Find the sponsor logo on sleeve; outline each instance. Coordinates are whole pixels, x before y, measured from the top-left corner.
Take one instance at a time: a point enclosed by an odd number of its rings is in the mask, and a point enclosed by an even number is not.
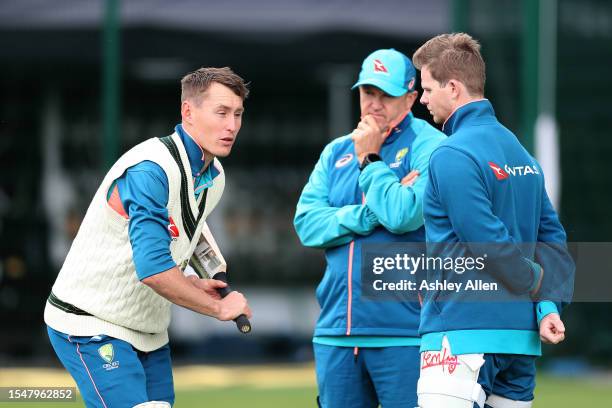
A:
[[[167,227],[167,228],[172,239],[172,240],[176,240],[179,236],[179,230],[174,221],[172,217],[169,217],[169,222],[170,222]]]
[[[340,168],[346,165],[351,162],[354,156],[350,153],[348,153],[340,158],[340,159],[336,161],[335,166],[336,168]]]

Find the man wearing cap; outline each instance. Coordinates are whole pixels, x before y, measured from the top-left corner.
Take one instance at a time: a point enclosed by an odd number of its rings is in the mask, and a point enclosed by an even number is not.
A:
[[[430,153],[444,138],[443,134],[425,122],[414,117],[411,108],[416,99],[414,66],[405,55],[393,49],[382,49],[371,54],[364,60],[358,80],[352,89],[359,88],[361,119],[353,133],[335,139],[325,147],[298,201],[294,223],[299,238],[305,246],[324,249],[327,263],[326,271],[316,293],[321,309],[313,338],[320,406],[325,407],[416,407],[416,385],[419,369],[419,340],[418,333],[420,307],[417,301],[365,299],[361,294],[368,289],[361,276],[361,251],[364,243],[390,243],[423,242],[425,238],[422,205]]]

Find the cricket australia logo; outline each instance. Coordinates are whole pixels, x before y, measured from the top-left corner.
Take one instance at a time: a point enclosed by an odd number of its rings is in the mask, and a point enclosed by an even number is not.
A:
[[[402,160],[406,155],[408,153],[409,149],[407,147],[399,150],[396,154],[395,161],[398,162]]]
[[[119,367],[119,361],[113,361],[114,357],[114,349],[112,343],[107,343],[98,348],[98,353],[102,359],[106,362],[102,367],[107,371],[109,371]]]
[[[406,147],[401,149],[397,151],[395,158],[395,162],[392,163],[388,166],[391,168],[397,168],[401,166],[402,159],[405,157],[409,150],[410,149]]]

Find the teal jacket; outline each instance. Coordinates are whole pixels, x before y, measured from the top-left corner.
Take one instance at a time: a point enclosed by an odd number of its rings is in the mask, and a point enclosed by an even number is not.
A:
[[[424,242],[425,237],[423,223],[423,196],[427,179],[429,157],[436,146],[446,137],[426,122],[408,114],[386,139],[379,153],[384,161],[372,163],[360,172],[352,140],[348,135],[334,140],[325,147],[299,199],[294,220],[295,229],[304,246],[324,249],[327,263],[326,270],[316,292],[321,311],[315,330],[315,336],[389,336],[418,337],[420,309],[418,302],[389,302],[364,300],[361,295],[361,248],[364,243]],[[401,186],[400,180],[411,171],[417,169],[421,175],[412,187]]]
[[[436,290],[427,292],[421,318],[422,351],[440,349],[443,336],[448,337],[454,353],[499,353],[539,355],[541,351],[538,323],[547,314],[556,312],[570,300],[573,288],[574,264],[567,250],[565,232],[546,194],[543,173],[538,163],[523,147],[512,132],[499,123],[488,99],[468,103],[455,111],[444,125],[444,131],[449,137],[432,153],[424,204],[429,256],[445,257],[444,251],[455,251],[454,258],[477,255],[474,251],[482,249],[488,257],[482,278],[499,286],[494,298],[485,301],[486,292],[480,294],[464,290],[455,293]],[[428,270],[428,281],[454,281],[465,284],[476,275],[472,272]],[[540,265],[545,269],[539,299],[532,296],[541,275]],[[533,302],[541,299],[555,300],[551,301]]]

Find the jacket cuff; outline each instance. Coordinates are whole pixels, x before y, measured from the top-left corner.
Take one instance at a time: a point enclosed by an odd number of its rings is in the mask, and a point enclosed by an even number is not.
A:
[[[543,301],[538,303],[537,302],[536,309],[537,319],[538,325],[539,325],[542,319],[549,314],[554,313],[555,313],[559,314],[557,306],[551,301]]]
[[[375,176],[373,176],[383,168],[389,168],[384,161],[378,161],[370,164],[364,168],[359,176],[358,181],[359,186],[360,186],[366,195],[372,182]]]
[[[542,274],[542,270],[541,266],[537,263],[527,258],[524,258],[530,266],[532,271],[533,279],[532,283],[529,288],[529,293],[533,292],[537,287],[540,280]]]

